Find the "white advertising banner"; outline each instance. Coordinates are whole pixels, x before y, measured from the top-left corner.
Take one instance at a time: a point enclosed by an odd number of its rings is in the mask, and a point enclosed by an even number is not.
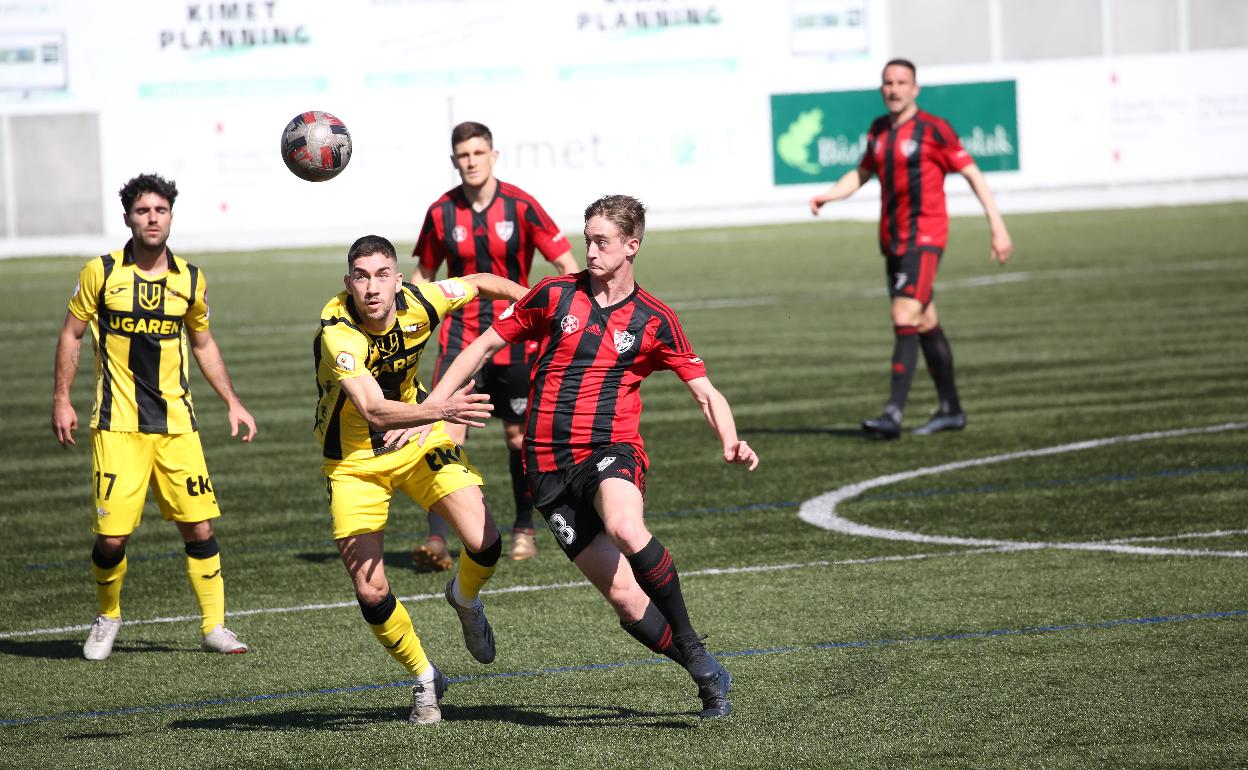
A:
[[[268,0],[220,3],[130,0],[121,14],[115,4],[86,0],[17,0],[0,5],[0,255],[96,252],[125,237],[115,190],[140,171],[161,173],[179,182],[177,245],[184,250],[340,243],[366,232],[379,232],[409,248],[428,203],[458,181],[449,162],[449,130],[459,120],[477,120],[492,127],[500,154],[498,176],[535,194],[565,230],[576,230],[587,202],[610,191],[634,194],[646,201],[656,226],[713,225],[802,219],[815,184],[776,184],[771,106],[773,95],[873,89],[887,54],[883,0],[791,0],[786,4],[676,0],[555,0],[538,4],[491,0],[371,0],[345,5],[324,0]],[[1248,154],[1220,151],[1248,142],[1248,81],[1210,74],[1248,71],[1248,50],[1219,52],[920,68],[921,83],[932,86],[1011,81],[1017,93],[1018,169],[992,175],[1005,210],[1064,205],[1091,189],[1109,206],[1115,189],[1148,190],[1140,202],[1169,203],[1166,184],[1248,178]],[[91,176],[106,232],[59,237],[21,231],[35,176],[27,161],[39,152],[75,153],[78,147],[14,147],[15,123],[64,113],[96,116]],[[278,153],[279,134],[291,116],[313,109],[331,112],[346,122],[355,144],[349,168],[330,182],[307,183],[287,172]],[[877,204],[866,190],[834,215],[874,216]],[[866,127],[882,107],[843,119]]]

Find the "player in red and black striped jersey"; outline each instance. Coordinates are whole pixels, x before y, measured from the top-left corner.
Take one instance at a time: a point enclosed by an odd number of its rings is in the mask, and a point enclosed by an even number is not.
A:
[[[595,202],[585,211],[586,271],[545,279],[505,313],[455,360],[429,398],[441,398],[469,379],[495,352],[512,343],[533,340],[541,344],[533,372],[525,434],[525,465],[536,503],[564,552],[614,607],[624,628],[640,642],[685,666],[697,684],[704,718],[723,716],[732,711],[727,697],[732,677],[706,650],[690,623],[671,553],[646,529],[642,512],[647,460],[638,428],[641,406],[638,390],[642,380],[656,370],[671,370],[684,381],[721,443],[723,460],[756,468],[759,458],[746,442],[738,439],[729,403],[707,379],[705,365],[692,349],[674,312],[634,282],[632,265],[644,234],[644,207],[629,196],[607,196]]]
[[[895,336],[889,399],[881,416],[862,422],[864,431],[881,438],[900,437],[902,417],[920,347],[934,380],[941,404],[929,421],[912,432],[921,435],[965,428],[966,419],[957,394],[951,348],[941,328],[933,299],[933,282],[947,241],[948,221],[943,184],[946,174],[956,171],[966,178],[986,213],[991,229],[990,257],[1003,266],[1013,252],[1012,242],[984,176],[946,121],[919,109],[916,100],[919,93],[914,64],[900,58],[887,63],[883,71],[881,92],[889,114],[877,118],[869,129],[867,149],[858,167],[845,174],[831,189],[810,199],[810,209],[816,216],[823,204],[848,197],[875,175],[881,187],[880,249],[885,258]]]
[[[413,253],[421,280],[432,281],[444,262],[450,278],[485,272],[503,276],[527,288],[535,250],[540,251],[559,273],[572,273],[579,269],[565,237],[534,197],[518,187],[498,180],[492,171],[498,157],[489,128],[479,122],[459,123],[451,132],[452,161],[463,182],[430,205]],[[509,453],[515,515],[509,557],[517,561],[535,556],[532,496],[525,479],[521,455],[531,347],[518,342],[499,351],[477,377],[477,390],[489,394],[497,417],[502,419]],[[439,332],[440,349],[432,380],[436,384],[452,360],[499,316],[508,303],[481,298],[451,315]],[[445,546],[446,524],[430,513],[430,537],[413,552],[413,559],[427,567],[440,568],[451,563]],[[449,426],[452,438],[461,446],[468,436],[463,426]]]

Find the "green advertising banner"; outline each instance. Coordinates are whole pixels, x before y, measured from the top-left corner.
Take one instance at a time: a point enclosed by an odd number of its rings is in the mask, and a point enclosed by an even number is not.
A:
[[[868,130],[873,119],[885,113],[879,90],[871,90],[771,95],[773,180],[776,185],[834,182],[859,163],[866,146]],[[918,100],[919,108],[948,120],[979,167],[986,172],[1019,170],[1019,148],[1015,80],[1004,81],[922,87]]]

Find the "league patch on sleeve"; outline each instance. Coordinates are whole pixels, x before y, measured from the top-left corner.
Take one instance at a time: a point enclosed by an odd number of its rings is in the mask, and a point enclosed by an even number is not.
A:
[[[515,304],[511,303],[498,317],[498,319],[501,320],[508,318],[513,315]]]
[[[435,283],[447,300],[452,300],[461,299],[468,295],[464,284],[455,280],[446,279]]]
[[[348,352],[344,351],[337,354],[335,361],[336,366],[341,370],[345,372],[350,372],[354,370],[356,364],[354,356]]]

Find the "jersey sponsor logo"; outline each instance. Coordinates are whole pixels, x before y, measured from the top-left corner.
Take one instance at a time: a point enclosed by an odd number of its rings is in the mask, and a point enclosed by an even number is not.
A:
[[[571,334],[577,331],[580,327],[580,322],[578,318],[570,314],[565,316],[560,322],[560,327],[564,334]]]
[[[617,458],[616,456],[607,456],[596,464],[597,470],[601,473],[608,467],[614,463]]]
[[[454,280],[446,279],[435,283],[445,297],[449,300],[459,299],[467,296],[467,291],[463,283]]]
[[[354,371],[356,364],[354,356],[348,352],[344,351],[337,354],[335,358],[335,364],[341,371],[348,372]]]
[[[422,330],[427,324],[424,322],[417,322],[419,323],[401,326],[404,333],[416,333]]]
[[[461,225],[458,225],[453,228],[451,235],[452,239],[458,243],[466,241],[469,237],[468,229]]]
[[[162,336],[173,336],[181,333],[182,325],[182,319],[139,318],[110,314],[108,320],[108,327],[114,331],[118,331],[130,334],[150,334]]]
[[[527,397],[522,397],[520,398],[513,398],[509,400],[509,405],[514,414],[525,414],[527,407]]]
[[[515,223],[511,220],[502,220],[494,223],[494,229],[497,236],[502,240],[509,240],[512,236],[515,230]]]
[[[900,151],[907,157],[911,157],[918,148],[918,143],[912,139],[905,139],[900,144]]]
[[[629,350],[633,345],[635,341],[635,335],[626,330],[616,330],[614,333],[614,344],[618,354],[622,354]]]

